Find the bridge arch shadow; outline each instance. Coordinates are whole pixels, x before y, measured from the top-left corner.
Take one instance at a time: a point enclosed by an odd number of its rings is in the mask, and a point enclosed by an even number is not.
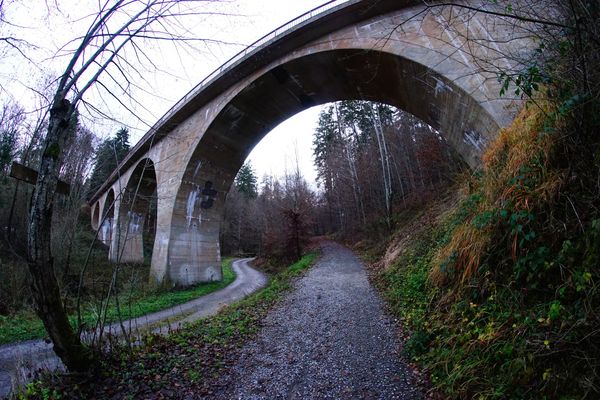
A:
[[[91,212],[92,220],[91,218],[91,223],[92,229],[97,230],[99,229],[100,217],[100,205],[99,203],[95,203],[92,207]]]

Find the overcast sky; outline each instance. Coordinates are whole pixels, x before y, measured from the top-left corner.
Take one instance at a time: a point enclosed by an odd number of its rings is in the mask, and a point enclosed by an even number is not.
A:
[[[130,104],[139,120],[123,110],[119,110],[114,101],[96,92],[89,92],[88,100],[95,104],[101,104],[117,121],[110,121],[100,118],[88,118],[84,121],[98,135],[105,138],[113,134],[121,123],[130,127],[132,145],[147,131],[148,126],[154,123],[203,78],[239,51],[272,30],[305,12],[327,1],[321,0],[226,0],[206,6],[206,11],[226,14],[221,16],[200,17],[186,20],[185,25],[198,37],[213,39],[224,43],[198,43],[192,51],[180,50],[175,52],[159,44],[150,50],[157,68],[148,68],[144,75],[147,80],[140,89],[131,91],[140,104]],[[38,89],[45,76],[56,76],[63,70],[68,57],[61,57],[61,48],[69,50],[78,43],[68,43],[75,37],[84,33],[98,4],[96,0],[56,0],[60,10],[53,9],[54,1],[36,0],[20,1],[9,2],[5,10],[7,19],[15,25],[0,25],[0,34],[24,38],[34,46],[25,50],[34,63],[24,63],[17,53],[0,56],[0,83],[4,89],[3,98],[8,92],[15,100],[29,108],[33,103],[31,87]],[[297,158],[308,181],[314,181],[315,173],[312,163],[311,148],[312,136],[320,107],[314,107],[285,121],[270,133],[255,149],[249,158],[260,178],[263,174],[282,175],[286,169],[292,170]]]
[[[321,107],[317,106],[302,112],[290,118],[279,125],[258,144],[248,158],[260,176],[264,174],[279,175],[283,174],[285,170],[293,170],[297,159],[303,173],[309,182],[315,183],[316,175],[312,159],[312,137]],[[254,17],[249,17],[250,25],[253,26],[258,38],[264,34],[309,10],[326,2],[322,0],[295,0],[291,1],[261,0],[246,0],[238,2],[248,8],[241,12],[250,15],[255,12]]]

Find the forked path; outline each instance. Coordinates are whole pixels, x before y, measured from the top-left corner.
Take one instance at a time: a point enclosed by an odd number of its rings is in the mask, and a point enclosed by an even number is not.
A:
[[[249,343],[242,349],[239,361],[223,376],[219,386],[227,389],[215,395],[222,399],[417,399],[423,397],[411,383],[411,371],[399,354],[400,343],[395,333],[395,328],[384,312],[383,302],[369,283],[363,265],[351,251],[335,243],[326,242],[323,246],[323,255],[314,267],[302,278],[296,282],[296,289],[266,317],[265,325],[256,339]]]

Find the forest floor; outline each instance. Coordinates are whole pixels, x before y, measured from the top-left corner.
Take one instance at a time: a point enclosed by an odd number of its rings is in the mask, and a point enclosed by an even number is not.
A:
[[[232,266],[236,276],[236,280],[225,288],[180,305],[122,322],[122,326],[136,337],[147,331],[164,334],[179,328],[185,323],[192,322],[205,317],[216,314],[222,307],[237,301],[263,287],[267,284],[267,277],[262,273],[248,266],[249,259],[242,259],[234,262]],[[62,366],[61,362],[52,350],[52,345],[45,340],[40,339],[4,345],[0,346],[0,397],[8,395],[13,387],[28,381],[35,371],[42,369],[53,370]],[[117,336],[121,334],[121,324],[116,323],[105,327],[105,334],[110,333]]]

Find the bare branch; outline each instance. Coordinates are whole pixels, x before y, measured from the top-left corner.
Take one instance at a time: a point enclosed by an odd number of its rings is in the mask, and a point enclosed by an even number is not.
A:
[[[455,7],[473,11],[477,13],[481,13],[496,16],[517,20],[519,21],[549,26],[553,26],[568,29],[573,29],[575,28],[555,21],[538,19],[529,17],[523,15],[504,13],[496,11],[484,9],[484,8],[473,7],[465,4],[449,2],[445,3],[428,4],[427,1],[423,3],[430,9],[444,7]]]

